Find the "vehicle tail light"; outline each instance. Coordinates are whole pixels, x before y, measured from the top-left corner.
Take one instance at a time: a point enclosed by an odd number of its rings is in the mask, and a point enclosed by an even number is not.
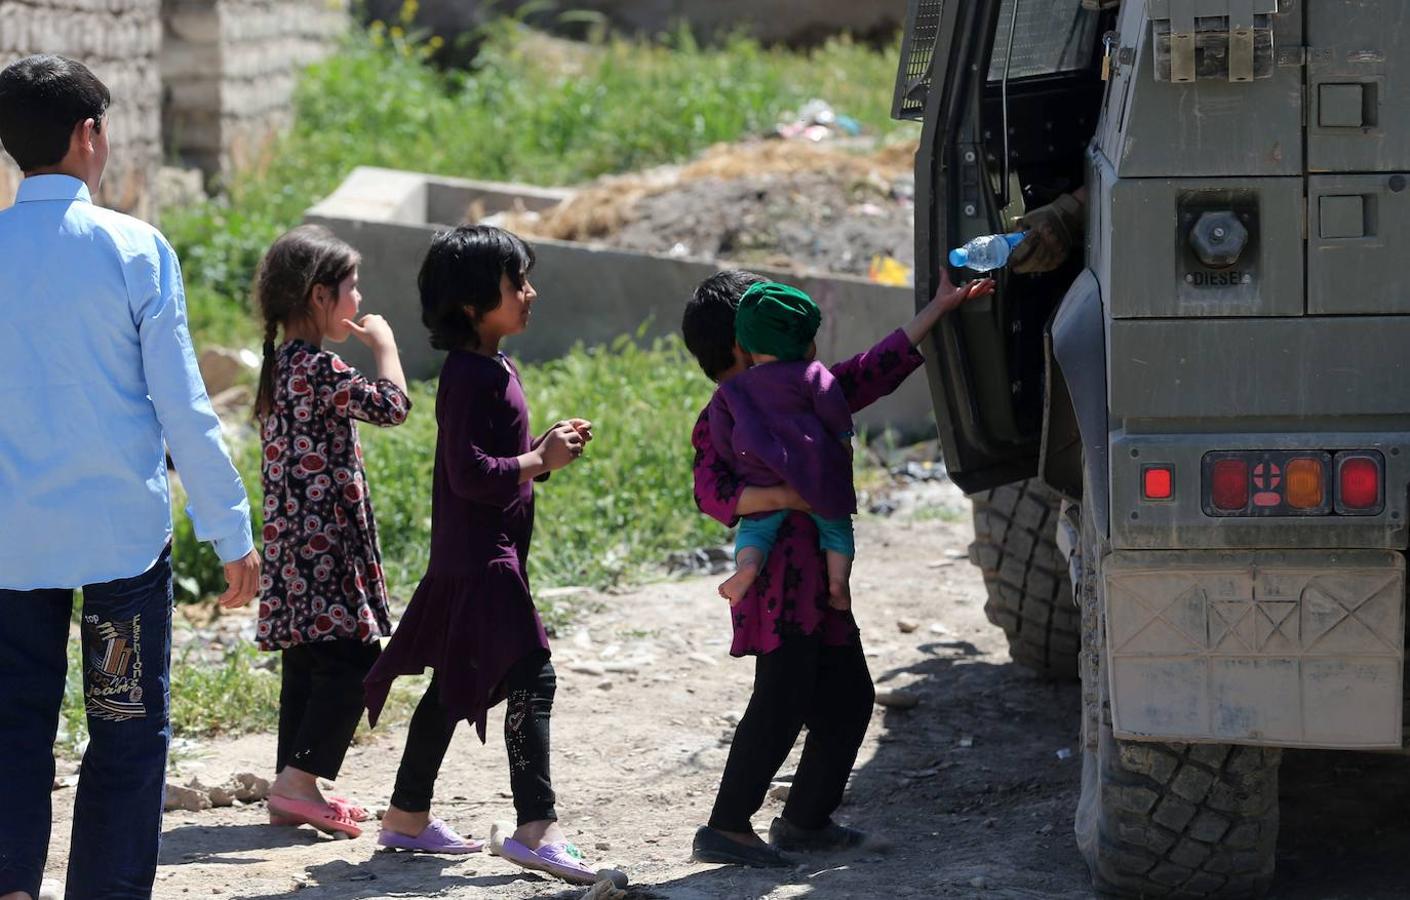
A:
[[[1143,495],[1145,500],[1168,500],[1173,498],[1173,469],[1168,466],[1146,466],[1143,471]]]
[[[1382,476],[1382,460],[1379,454],[1368,452],[1339,453],[1336,460],[1337,480],[1337,511],[1344,514],[1363,515],[1379,513],[1383,505]]]
[[[1248,505],[1249,493],[1249,466],[1247,461],[1242,459],[1220,459],[1213,463],[1211,480],[1213,506],[1224,511],[1235,511],[1244,509]]]
[[[1320,459],[1312,458],[1294,458],[1287,462],[1285,471],[1286,483],[1286,490],[1285,494],[1288,505],[1296,509],[1314,509],[1324,505],[1326,496],[1324,467]]]

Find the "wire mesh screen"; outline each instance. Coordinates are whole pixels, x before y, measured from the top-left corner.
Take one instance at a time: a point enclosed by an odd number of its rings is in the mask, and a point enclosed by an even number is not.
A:
[[[922,119],[932,78],[934,55],[944,0],[909,0],[907,17],[892,113],[894,119]]]
[[[1085,68],[1090,59],[1098,28],[1098,14],[1082,9],[1081,0],[1002,0],[988,75],[989,82],[1002,80],[1007,60],[1011,25],[1013,33],[1013,53],[1009,72],[1011,80]],[[1018,6],[1016,24],[1013,19],[1015,2]]]

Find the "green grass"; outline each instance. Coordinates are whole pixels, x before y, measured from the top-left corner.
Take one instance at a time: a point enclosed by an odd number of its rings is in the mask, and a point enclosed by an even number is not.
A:
[[[264,661],[260,652],[251,643],[239,642],[228,649],[219,663],[202,662],[179,654],[173,658],[171,680],[171,714],[174,737],[191,737],[271,731],[277,726],[279,687],[279,674],[256,664]],[[61,748],[74,752],[87,735],[82,684],[83,666],[79,641],[75,637],[69,644],[68,676],[62,709]]]
[[[595,422],[595,439],[581,459],[536,488],[538,500],[530,572],[533,589],[565,585],[605,588],[646,580],[657,573],[668,552],[725,542],[727,530],[698,512],[692,498],[690,430],[712,389],[676,337],[650,343],[626,336],[608,347],[578,348],[559,361],[522,367],[536,434],[558,419],[580,416]],[[390,589],[395,596],[408,597],[425,569],[429,551],[431,476],[435,449],[434,383],[412,385],[413,413],[404,425],[390,429],[360,428]],[[277,723],[279,681],[276,673],[258,664],[269,659],[249,643],[233,644],[216,665],[180,653],[173,659],[173,732],[192,737],[273,730]],[[209,545],[197,542],[177,489],[173,561],[180,600],[205,602],[225,587],[220,565]],[[85,734],[79,651],[76,639],[70,646],[69,679],[63,709],[65,745],[75,748]],[[253,442],[236,447],[234,455],[253,497],[254,531],[261,530],[258,450]],[[394,724],[410,716],[425,682],[407,681],[389,700],[388,721]],[[547,625],[561,628],[575,611],[571,605],[538,600]]]
[[[878,134],[914,136],[916,126],[888,120],[896,50],[879,51],[838,38],[811,52],[768,49],[741,37],[718,47],[700,47],[683,33],[654,44],[614,38],[573,52],[545,52],[545,43],[507,20],[492,28],[474,70],[441,72],[423,62],[421,48],[405,39],[359,34],[338,54],[306,71],[297,92],[297,125],[261,168],[234,178],[225,197],[164,215],[162,224],[183,260],[197,344],[251,342],[257,336],[246,311],[252,272],[267,245],[360,164],[477,178],[563,184],[688,158],[709,145],[767,131],[779,117],[812,97],[822,97]]]
[[[183,260],[192,333],[198,346],[253,346],[260,338],[247,297],[255,268],[266,247],[359,164],[412,169],[436,174],[557,185],[687,159],[711,144],[765,132],[785,113],[818,96],[880,135],[914,137],[915,127],[887,119],[897,48],[880,52],[840,38],[808,53],[769,49],[743,38],[705,49],[683,34],[652,43],[612,39],[564,50],[505,21],[491,28],[474,70],[441,72],[424,63],[424,48],[393,30],[354,35],[340,53],[306,71],[297,94],[297,125],[273,150],[266,165],[233,178],[222,196],[192,208],[165,211],[161,223]],[[649,578],[670,551],[725,541],[726,530],[699,514],[692,501],[690,430],[711,389],[676,339],[648,345],[626,337],[610,347],[577,350],[559,361],[523,368],[536,430],[571,414],[595,420],[597,438],[582,460],[541,486],[530,575],[533,588],[570,585],[604,588]],[[395,429],[361,428],[390,590],[404,600],[424,570],[429,548],[431,474],[435,441],[434,384],[412,387],[416,407],[409,422]],[[254,663],[259,652],[244,644],[232,647],[216,666],[182,658],[174,661],[174,731],[187,736],[271,729],[277,714],[278,678]],[[176,490],[174,563],[179,594],[185,602],[207,598],[223,589],[222,570],[210,547],[196,541]],[[259,533],[259,447],[247,443],[232,450],[252,498]],[[75,745],[84,731],[76,659],[64,705],[65,728]],[[410,714],[421,684],[408,683],[389,703],[393,720]],[[549,625],[560,625],[573,613],[571,606],[539,603]]]
[[[648,344],[626,336],[606,347],[578,348],[560,360],[522,367],[536,434],[563,417],[580,416],[595,421],[595,439],[582,459],[540,486],[530,573],[533,588],[573,585],[600,589],[641,580],[655,573],[669,552],[725,540],[725,529],[697,512],[692,495],[690,431],[712,388],[675,336]],[[406,424],[390,429],[361,426],[360,432],[389,587],[394,596],[408,597],[427,566],[430,539],[432,475],[436,435],[434,383],[412,384],[413,411]],[[223,573],[210,546],[197,541],[178,494],[173,555],[180,598],[189,602],[223,590]],[[251,496],[255,534],[262,530],[258,447],[251,441],[233,450]],[[551,605],[541,604],[552,621]]]
[[[174,737],[201,738],[222,735],[273,732],[278,726],[280,678],[277,665],[270,667],[271,655],[242,640],[229,647],[217,664],[178,654],[172,659],[171,686],[172,731]],[[83,669],[79,643],[76,638],[70,642],[68,674],[61,716],[60,750],[76,756],[87,734],[81,678]],[[429,681],[429,676],[398,678],[387,700],[379,727],[393,727],[409,719]]]
[[[193,333],[199,346],[253,344],[259,337],[247,303],[252,274],[267,245],[357,165],[378,165],[481,178],[564,184],[688,157],[710,144],[765,131],[782,115],[813,96],[825,98],[876,133],[912,135],[915,127],[887,119],[896,54],[838,39],[807,53],[769,49],[741,37],[718,47],[700,47],[685,32],[653,44],[614,38],[587,45],[552,45],[507,20],[491,27],[474,70],[442,72],[424,63],[425,48],[392,30],[357,34],[340,53],[307,70],[297,91],[297,124],[262,167],[236,177],[223,196],[193,208],[166,212],[162,224],[183,259]],[[667,552],[718,536],[690,504],[686,435],[710,389],[676,343],[646,348],[625,341],[608,350],[585,350],[525,373],[538,423],[571,413],[600,420],[600,441],[577,469],[545,487],[532,570],[535,586],[581,584],[600,587],[637,577]],[[434,387],[415,386],[419,411],[400,429],[363,428],[369,474],[392,591],[405,595],[424,569],[427,551]],[[224,582],[212,550],[196,541],[184,516],[178,515],[175,556],[179,590],[186,600],[217,593]],[[257,447],[235,447],[236,462],[255,498],[259,492]]]

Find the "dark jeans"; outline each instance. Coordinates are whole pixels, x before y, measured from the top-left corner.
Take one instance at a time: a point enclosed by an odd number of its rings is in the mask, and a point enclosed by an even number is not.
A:
[[[172,576],[168,549],[151,570],[137,577],[84,587],[81,625],[84,693],[90,741],[83,758],[75,803],[67,882],[66,900],[150,898],[154,880],[161,829],[169,729],[169,668],[171,637]],[[6,748],[7,762],[0,766],[0,794],[7,806],[0,818],[0,895],[22,890],[37,898],[47,855],[52,818],[51,797],[55,766],[52,750],[64,693],[73,592],[66,589],[0,592],[0,740]]]
[[[541,650],[524,657],[509,670],[506,679],[508,691],[504,726],[511,785],[518,823],[557,819],[549,765],[551,714],[557,679],[547,651]],[[449,723],[439,699],[438,677],[434,677],[413,716],[391,803],[405,812],[422,812],[430,809],[434,786],[442,762],[451,740],[456,723]]]
[[[289,766],[328,780],[336,780],[364,708],[363,680],[380,654],[380,646],[351,639],[339,639],[300,645],[282,651],[282,675],[276,773]]]
[[[803,726],[808,729],[802,757],[782,815],[789,823],[808,830],[826,827],[839,804],[870,719],[875,693],[861,647],[823,647],[816,636],[787,638],[777,650],[757,657],[754,693],[737,728],[709,824],[716,829],[734,832],[751,831],[751,817],[761,808],[772,779],[787,758]]]

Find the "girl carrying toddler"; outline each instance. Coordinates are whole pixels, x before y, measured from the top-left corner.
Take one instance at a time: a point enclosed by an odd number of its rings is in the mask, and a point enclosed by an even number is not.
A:
[[[849,608],[839,608],[823,549],[822,528],[810,514],[822,490],[850,498],[850,469],[842,468],[842,417],[826,410],[827,383],[806,360],[818,325],[800,295],[748,272],[733,270],[712,275],[698,287],[683,312],[682,332],[689,351],[732,403],[746,398],[754,406],[731,405],[735,420],[731,424],[703,410],[693,430],[695,501],[700,510],[729,526],[750,515],[784,510],[771,551],[761,559],[756,577],[731,604],[732,656],[755,656],[755,678],[748,707],[735,732],[709,822],[696,831],[692,856],[701,862],[780,867],[796,863],[789,853],[839,851],[865,844],[869,835],[833,820],[871,716],[874,693],[857,624]],[[947,312],[994,289],[988,279],[956,288],[943,271],[935,297],[909,322],[866,351],[827,370],[853,414],[894,390],[924,361],[917,349]],[[770,784],[805,725],[808,733],[788,801],[769,827],[767,844],[753,829],[751,820],[761,807]],[[769,297],[778,300],[774,325],[790,346],[757,344],[748,306]],[[791,472],[795,453],[804,458],[833,456],[826,475],[820,467]],[[776,469],[757,465],[748,455],[755,451],[788,461]],[[717,422],[731,429],[728,437],[714,434]]]

